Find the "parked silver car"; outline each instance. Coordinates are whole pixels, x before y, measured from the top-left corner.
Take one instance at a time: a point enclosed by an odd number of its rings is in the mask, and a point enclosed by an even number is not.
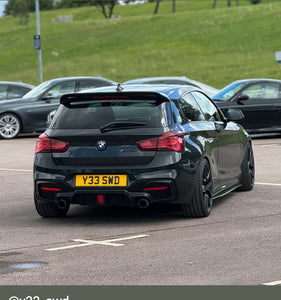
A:
[[[209,97],[211,97],[217,93],[219,92],[219,90],[213,87],[198,81],[188,78],[184,76],[163,76],[161,77],[147,77],[134,79],[126,81],[122,84],[135,84],[133,85],[140,84],[169,84],[184,85],[188,85],[202,89]]]

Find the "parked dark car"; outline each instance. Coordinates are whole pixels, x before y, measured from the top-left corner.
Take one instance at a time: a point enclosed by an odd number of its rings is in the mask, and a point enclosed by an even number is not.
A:
[[[239,108],[244,114],[246,118],[238,122],[251,134],[264,133],[281,132],[281,81],[272,79],[246,79],[244,80],[240,80],[233,82],[224,88],[218,93],[212,97],[215,102],[223,111],[227,115],[226,111],[230,108]]]
[[[71,204],[86,204],[106,206],[125,205],[145,208],[156,202],[179,204],[184,217],[207,217],[212,209],[213,200],[236,189],[247,191],[253,189],[255,174],[254,160],[251,139],[242,127],[231,120],[241,119],[242,113],[238,110],[230,110],[228,120],[201,90],[192,87],[168,86],[128,86],[123,89],[119,84],[118,87],[99,88],[90,92],[62,95],[61,103],[49,127],[38,139],[35,152],[34,165],[34,199],[38,214],[44,217],[61,217],[66,215]]]
[[[21,98],[7,101],[0,101],[0,138],[10,139],[15,137],[22,133],[43,132],[47,126],[47,117],[50,112],[57,109],[59,102],[61,96],[66,93],[76,92],[85,89],[118,84],[111,80],[100,77],[68,77],[66,78],[60,78],[54,79],[44,82],[29,92]]]
[[[159,77],[150,77],[140,78],[129,80],[123,83],[124,84],[134,84],[132,85],[141,84],[163,84],[182,85],[190,85],[201,89],[210,97],[219,92],[219,90],[213,87],[198,81],[193,80],[188,78],[184,76],[161,76]]]
[[[0,81],[0,101],[4,100],[8,100],[22,97],[28,92],[34,88],[35,86],[28,84],[20,82]]]

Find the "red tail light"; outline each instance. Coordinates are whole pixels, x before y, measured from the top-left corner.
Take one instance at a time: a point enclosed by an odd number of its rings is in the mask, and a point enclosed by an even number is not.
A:
[[[43,152],[44,153],[64,152],[68,149],[69,145],[69,143],[63,141],[52,139],[49,138],[46,134],[42,134],[39,138],[36,145],[35,153]]]
[[[177,132],[167,132],[165,133],[164,133],[158,137],[156,137],[139,141],[136,143],[139,150],[144,151],[169,151],[184,152],[184,138],[183,133]]]
[[[47,191],[61,191],[61,189],[60,188],[48,187],[40,187],[42,190]]]
[[[168,188],[168,186],[161,186],[157,187],[148,187],[143,189],[143,191],[154,191],[167,190]]]

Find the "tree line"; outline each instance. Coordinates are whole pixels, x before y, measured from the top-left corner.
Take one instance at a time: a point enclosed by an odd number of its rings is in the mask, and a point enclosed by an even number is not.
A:
[[[64,8],[69,8],[87,6],[94,6],[108,19],[114,16],[113,12],[115,6],[120,2],[117,0],[39,0],[40,6],[40,10],[48,10]],[[29,21],[29,12],[35,12],[35,0],[9,0],[5,7],[4,15],[12,15],[15,17],[19,17],[20,24],[27,24]],[[176,0],[146,0],[149,2],[155,2],[155,6],[153,12],[155,16],[158,12],[159,8],[162,1],[171,1],[172,5],[172,13],[176,13]],[[226,0],[228,8],[230,7],[233,1],[235,1],[236,5],[239,6],[239,0],[230,0]],[[248,0],[253,4],[257,4],[261,2],[261,0]],[[136,0],[123,0],[124,4],[130,4],[128,3],[133,2]],[[217,0],[213,0],[212,9],[216,8]],[[182,1],[184,0],[177,0]]]

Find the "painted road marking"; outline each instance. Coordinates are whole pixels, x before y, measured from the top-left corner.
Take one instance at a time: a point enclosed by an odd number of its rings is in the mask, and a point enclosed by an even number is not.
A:
[[[266,145],[257,145],[260,147],[281,147],[281,144],[268,144]]]
[[[0,171],[5,171],[20,172],[32,172],[32,170],[17,169],[10,169],[4,168],[0,168]]]
[[[136,235],[138,236],[133,236],[121,238],[107,240],[101,241],[94,241],[90,240],[76,239],[72,240],[72,241],[81,243],[79,244],[62,247],[46,249],[46,251],[56,251],[63,250],[80,247],[95,245],[101,245],[118,247],[119,246],[124,246],[124,244],[117,243],[113,243],[115,242],[128,240],[147,237],[150,235]]]
[[[279,281],[275,281],[266,283],[262,283],[262,285],[271,286],[281,285],[281,280]]]
[[[261,185],[276,186],[281,186],[281,184],[279,183],[267,183],[259,182],[255,182],[255,184]]]

